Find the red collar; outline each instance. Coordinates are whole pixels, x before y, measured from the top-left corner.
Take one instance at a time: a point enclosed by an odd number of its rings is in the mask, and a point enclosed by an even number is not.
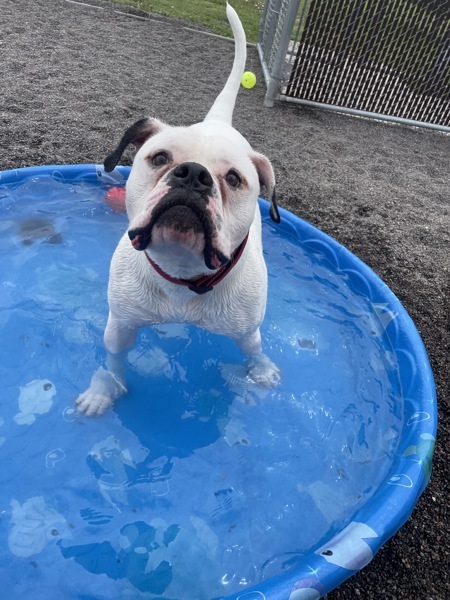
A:
[[[173,277],[168,274],[159,267],[145,251],[145,255],[152,266],[160,276],[172,283],[188,287],[192,291],[200,295],[213,290],[214,286],[223,280],[240,258],[243,252],[247,242],[249,234],[247,234],[245,238],[232,254],[230,260],[217,270],[214,274],[201,277],[195,281],[191,281]]]

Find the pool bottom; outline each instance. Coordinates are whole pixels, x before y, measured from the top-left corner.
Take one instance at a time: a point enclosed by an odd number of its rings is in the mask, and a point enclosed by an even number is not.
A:
[[[3,497],[11,502],[7,528],[13,572],[26,562],[40,564],[39,579],[44,589],[61,585],[66,598],[92,594],[96,599],[121,593],[124,597],[211,598],[242,592],[264,580],[268,586],[282,573],[294,573],[323,542],[337,534],[370,499],[388,475],[396,456],[402,424],[403,401],[399,384],[397,357],[385,332],[395,311],[355,290],[347,272],[334,272],[325,253],[301,244],[297,236],[265,224],[265,241],[271,292],[263,334],[267,353],[282,366],[283,382],[274,393],[261,392],[246,380],[243,359],[230,341],[182,325],[143,331],[129,361],[130,392],[110,415],[95,422],[78,418],[71,403],[104,358],[101,337],[107,312],[105,295],[109,258],[124,227],[124,217],[111,214],[103,202],[103,189],[85,184],[70,186],[69,201],[57,195],[67,193],[68,186],[40,180],[10,194],[4,254],[14,251],[1,276],[7,293],[2,299],[0,326],[7,342],[1,358],[7,393],[2,411],[5,450],[19,463],[7,468],[2,479]],[[70,577],[54,580],[68,563],[78,587],[71,588]],[[45,222],[22,226],[24,214]],[[379,535],[367,544],[372,557]],[[32,590],[36,580],[32,577],[24,586]],[[45,210],[36,200],[40,195],[46,199]],[[29,532],[29,522],[40,524]],[[59,565],[48,571],[45,565]]]

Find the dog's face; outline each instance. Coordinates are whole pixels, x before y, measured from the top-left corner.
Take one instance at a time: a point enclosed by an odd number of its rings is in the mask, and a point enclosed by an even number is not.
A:
[[[225,124],[205,122],[186,127],[171,127],[153,119],[139,121],[126,132],[117,150],[104,162],[108,171],[110,161],[114,167],[127,144],[134,143],[137,151],[127,185],[126,204],[130,222],[128,234],[135,249],[148,251],[162,268],[172,276],[184,278],[217,269],[226,262],[248,233],[254,218],[261,184],[271,192],[274,186],[273,170],[267,158],[253,151],[247,141],[233,128]]]

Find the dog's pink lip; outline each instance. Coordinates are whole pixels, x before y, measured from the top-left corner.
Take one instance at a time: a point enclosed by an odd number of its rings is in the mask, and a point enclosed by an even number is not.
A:
[[[143,251],[153,242],[153,235],[156,230],[159,243],[164,243],[164,231],[169,232],[167,237],[170,237],[170,231],[179,232],[180,236],[180,244],[183,233],[187,234],[191,232],[197,235],[201,235],[204,240],[207,240],[206,224],[200,213],[182,201],[171,203],[160,211],[154,212],[148,224],[141,227],[129,228],[128,235],[133,246],[136,250]]]
[[[141,225],[136,223],[137,227],[132,227],[128,232],[131,241],[138,239],[133,245],[137,250],[144,250],[152,242],[152,234],[155,228],[165,226],[180,230],[187,229],[194,229],[197,233],[202,232],[206,240],[209,236],[213,236],[214,228],[210,218],[205,211],[204,203],[198,194],[194,194],[188,190],[175,188],[167,188],[168,190],[157,203],[153,205],[151,211],[142,216]]]
[[[142,235],[138,234],[132,238],[131,239],[130,237],[132,246],[137,250],[141,250],[142,239]]]
[[[139,251],[143,251],[154,242],[153,237],[157,238],[156,243],[160,245],[167,241],[177,241],[183,244],[184,219],[186,215],[186,238],[189,238],[189,232],[194,233],[192,237],[197,236],[197,242],[187,239],[186,247],[202,255],[205,264],[209,270],[216,270],[223,266],[230,259],[217,246],[216,241],[217,231],[210,216],[203,208],[201,199],[176,189],[171,192],[170,196],[166,195],[163,203],[153,208],[151,218],[146,225],[129,229],[128,235],[134,248]],[[180,231],[179,239],[177,240],[177,234],[173,235],[173,231]],[[183,214],[186,208],[189,212]],[[177,212],[179,208],[184,210]],[[199,237],[202,242],[201,247]],[[156,231],[157,235],[153,236]]]
[[[136,228],[128,230],[128,236],[130,240],[132,245],[136,250],[141,251],[145,250],[150,242],[150,236],[146,228]]]
[[[217,270],[227,263],[229,259],[218,249],[214,247],[211,243],[206,243],[203,250],[203,256],[205,264],[209,270]],[[135,231],[130,231],[128,235],[129,235],[132,245],[135,250],[142,251],[146,249],[149,244],[145,242],[146,236],[139,232]]]
[[[209,252],[210,253],[204,252],[205,258],[205,263],[209,269],[216,270],[220,268],[226,264],[229,259],[218,250],[213,248],[211,248]]]

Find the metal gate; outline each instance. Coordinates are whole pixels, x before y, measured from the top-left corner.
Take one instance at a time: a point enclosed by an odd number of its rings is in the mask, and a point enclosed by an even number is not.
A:
[[[450,0],[267,0],[261,24],[258,48],[267,84],[266,105],[271,106],[275,100],[287,100],[346,112],[436,128],[450,132]]]

